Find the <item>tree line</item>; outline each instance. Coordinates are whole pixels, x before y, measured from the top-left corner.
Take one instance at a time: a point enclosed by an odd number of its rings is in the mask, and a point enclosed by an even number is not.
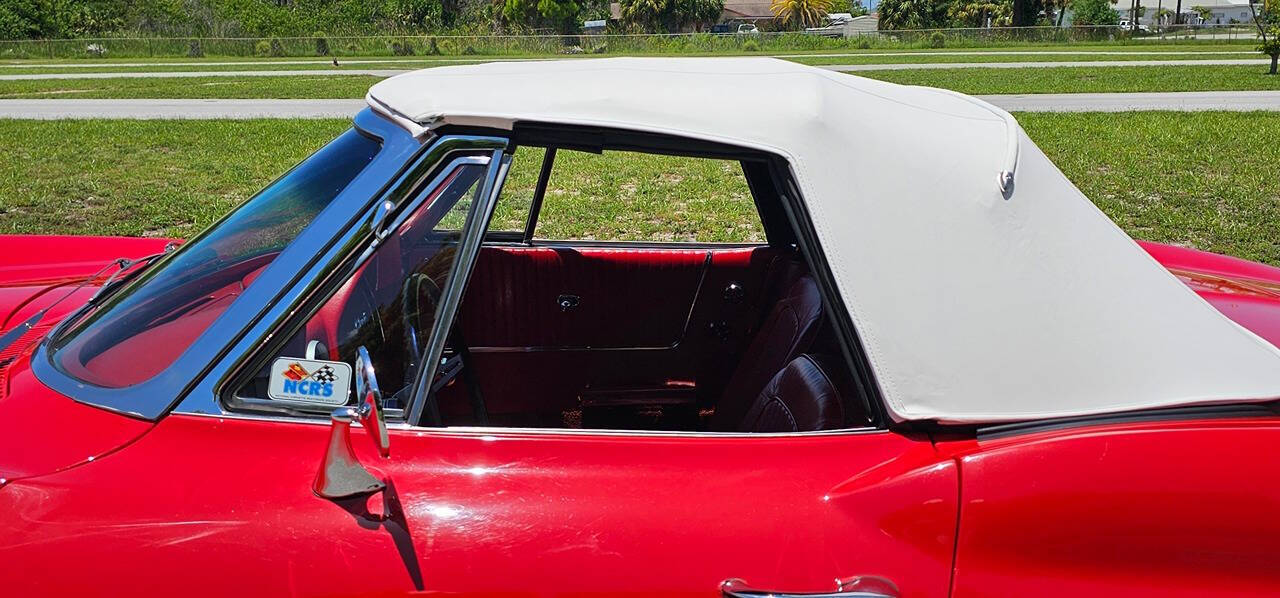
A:
[[[1072,12],[1074,25],[1114,25],[1119,21],[1120,15],[1112,6],[1112,0],[882,0],[878,8],[880,15],[880,29],[929,29],[1053,25],[1062,26],[1068,11]]]
[[[313,36],[320,32],[330,35],[419,34],[576,33],[585,21],[610,19],[609,0],[129,0],[0,0],[0,39],[47,39],[110,36],[231,37]],[[674,32],[706,29],[720,19],[724,0],[621,0],[621,19],[610,26],[625,32]]]

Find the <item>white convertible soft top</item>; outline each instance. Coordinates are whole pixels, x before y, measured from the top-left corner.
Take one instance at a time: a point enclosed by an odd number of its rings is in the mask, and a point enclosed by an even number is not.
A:
[[[447,123],[509,128],[517,121],[594,125],[672,134],[770,151],[788,159],[843,299],[857,329],[893,419],[977,423],[1092,414],[1169,406],[1280,398],[1280,350],[1226,318],[1168,273],[1078,191],[1031,141],[1008,113],[974,98],[937,89],[896,85],[777,60],[758,58],[617,58],[488,64],[434,68],[397,76],[374,85],[367,98],[372,107],[416,133]]]

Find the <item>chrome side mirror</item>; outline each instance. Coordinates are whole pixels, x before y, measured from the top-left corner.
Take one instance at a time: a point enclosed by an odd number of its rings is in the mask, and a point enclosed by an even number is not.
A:
[[[389,441],[382,409],[382,398],[368,351],[363,346],[358,349],[356,368],[356,384],[357,406],[338,408],[331,413],[332,426],[327,449],[313,485],[314,492],[321,497],[332,499],[343,498],[376,492],[385,488],[385,483],[375,477],[359,463],[351,444],[350,429],[352,421],[359,421],[375,444],[381,457],[389,457]]]
[[[383,410],[383,397],[377,382],[375,372],[370,355],[364,346],[359,346],[358,351],[355,376],[355,385],[357,402],[360,413],[360,422],[378,449],[380,455],[385,458],[389,456],[389,439],[386,428]]]

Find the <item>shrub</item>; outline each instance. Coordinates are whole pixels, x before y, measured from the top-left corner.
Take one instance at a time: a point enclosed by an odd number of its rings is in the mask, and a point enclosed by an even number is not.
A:
[[[1259,52],[1269,56],[1271,60],[1269,72],[1270,75],[1276,75],[1280,58],[1280,26],[1272,25],[1267,30],[1268,35],[1257,48]]]
[[[270,56],[275,57],[283,57],[286,53],[282,41],[278,38],[271,38],[269,45]]]
[[[1119,13],[1111,5],[1109,0],[1072,0],[1070,7],[1073,12],[1073,26],[1113,26],[1119,23]],[[1199,7],[1193,7],[1193,11]]]
[[[466,45],[462,52],[463,55],[474,55],[478,53],[474,47],[470,45]]]
[[[941,48],[945,47],[946,37],[941,31],[934,31],[929,37],[928,44],[930,48]]]
[[[457,55],[457,46],[453,40],[445,39],[444,40],[440,40],[438,45],[439,53],[443,55]]]
[[[189,43],[187,53],[187,57],[192,58],[200,58],[205,56],[202,45],[201,40],[191,40]]]
[[[755,52],[759,51],[759,43],[754,39],[748,39],[743,42],[741,47],[743,51],[751,52]]]
[[[415,49],[411,43],[407,39],[402,41],[393,41],[391,44],[391,50],[393,55],[398,56],[410,56],[415,54]]]
[[[259,40],[254,47],[254,55],[265,57],[270,55],[272,50],[271,43],[266,40]]]
[[[435,38],[428,38],[426,51],[424,53],[428,55],[440,55],[441,53],[440,49]]]
[[[871,41],[864,36],[857,41],[856,46],[859,49],[870,49],[872,46]]]
[[[330,48],[326,36],[321,32],[316,32],[313,34],[315,51],[316,55],[321,56],[326,56],[330,54]]]

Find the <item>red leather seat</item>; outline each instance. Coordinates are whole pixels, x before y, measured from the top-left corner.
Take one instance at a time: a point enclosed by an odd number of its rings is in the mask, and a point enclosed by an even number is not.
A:
[[[836,429],[842,427],[845,421],[843,402],[835,374],[839,372],[837,363],[810,355],[802,355],[792,361],[770,381],[757,397],[738,426],[738,431],[749,432],[794,432]]]
[[[822,306],[819,290],[814,280],[806,273],[797,277],[786,287],[786,291],[774,305],[736,368],[716,405],[710,424],[712,431],[736,431],[755,399],[775,376],[794,359],[809,349],[818,333],[822,317]]]

